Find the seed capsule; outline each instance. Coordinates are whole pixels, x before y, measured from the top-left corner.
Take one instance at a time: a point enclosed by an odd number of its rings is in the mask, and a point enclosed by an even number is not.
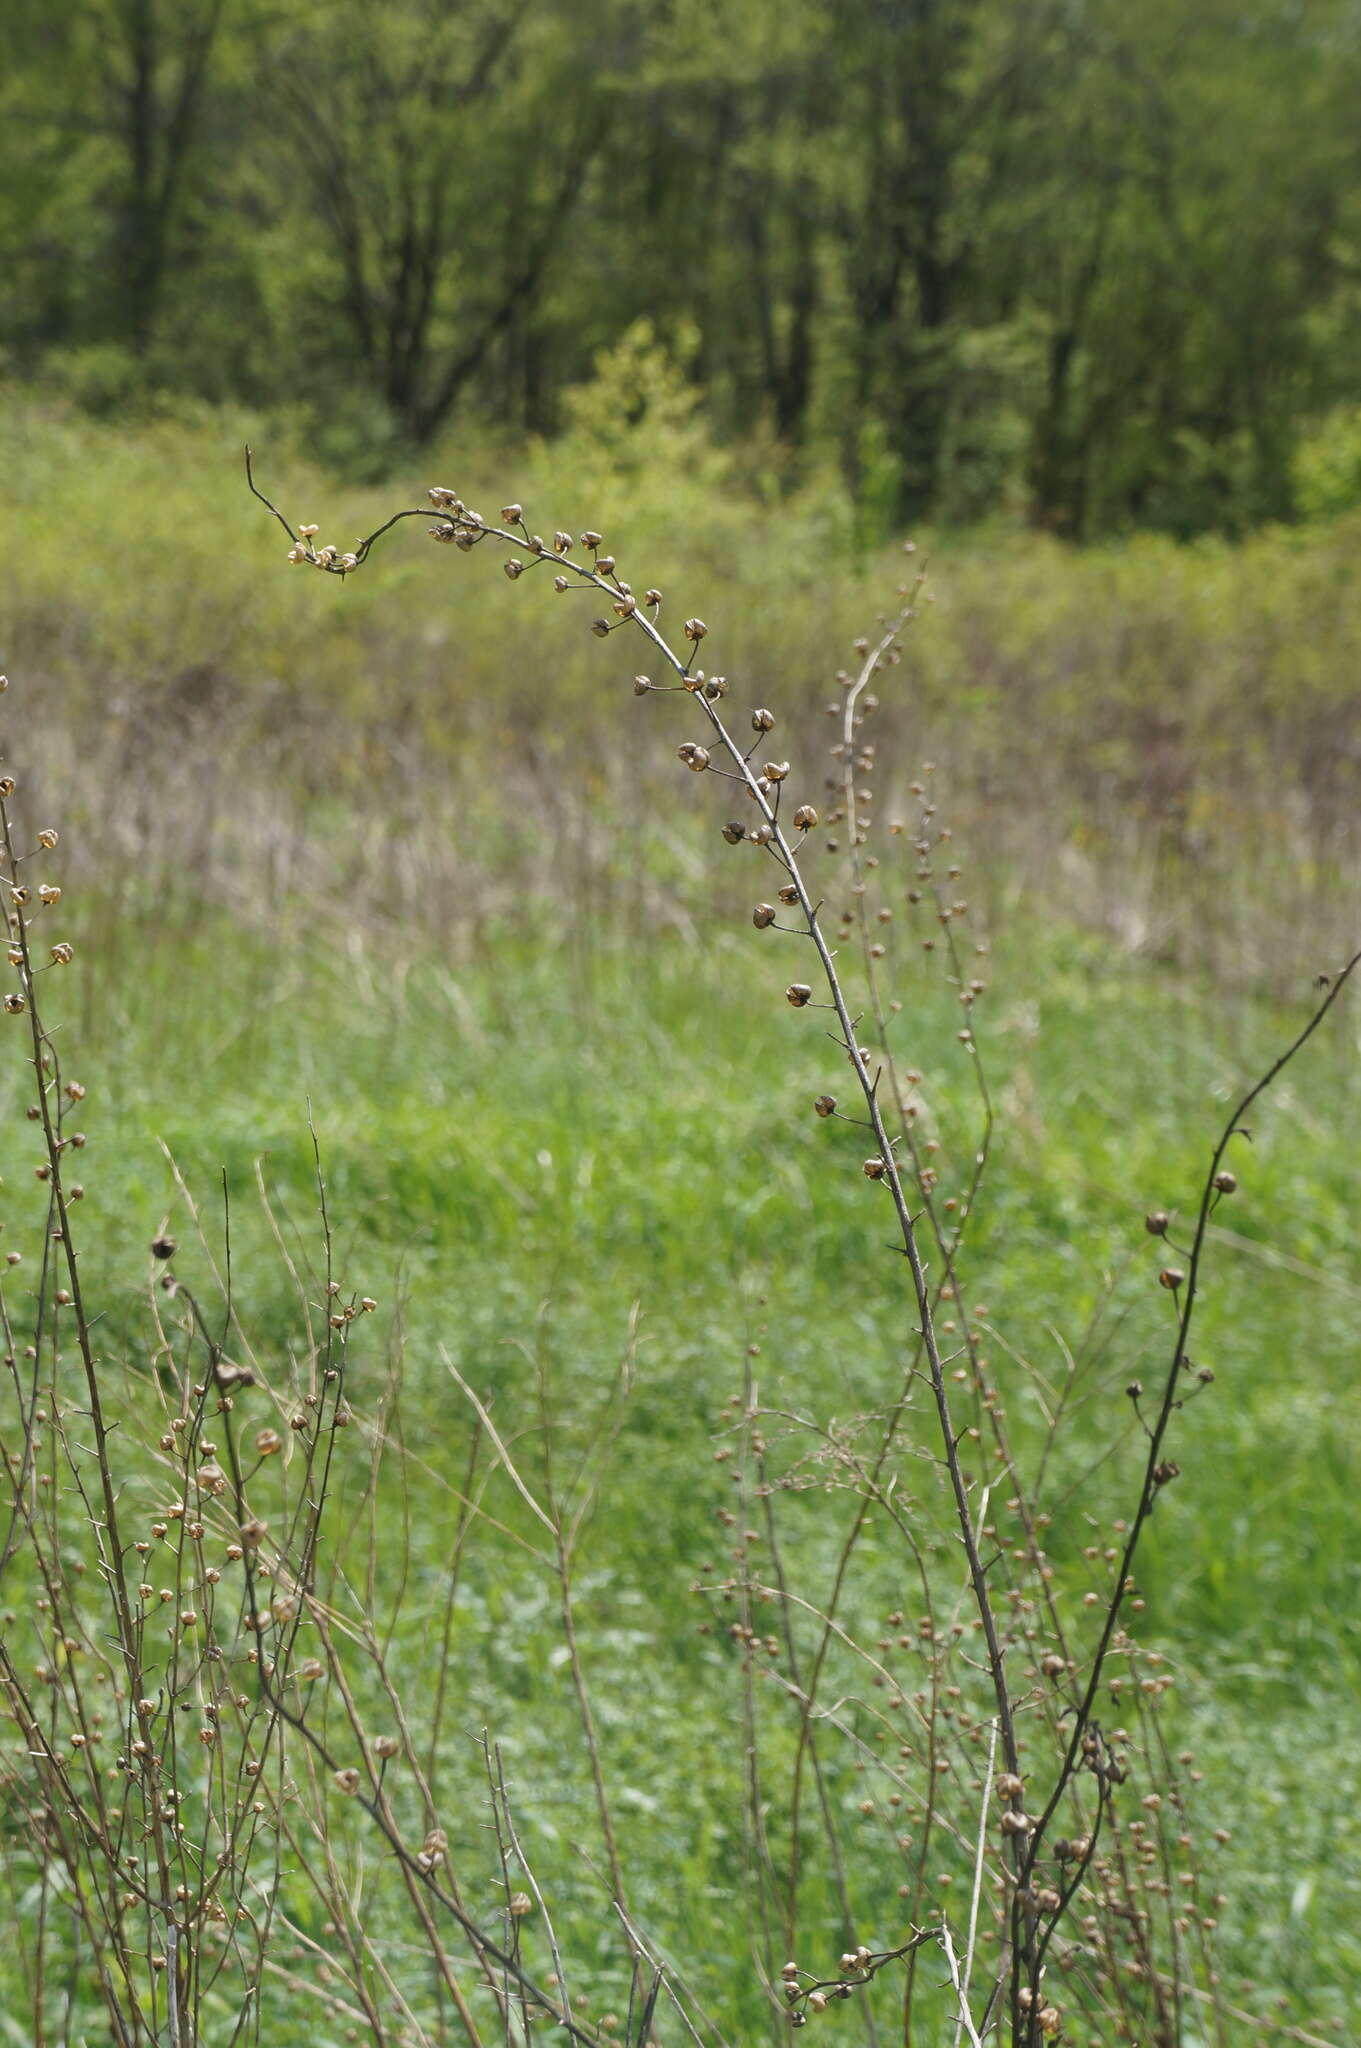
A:
[[[786,997],[791,1006],[798,1007],[804,1007],[810,1002],[812,995],[812,990],[810,986],[802,983],[793,983],[786,989]]]

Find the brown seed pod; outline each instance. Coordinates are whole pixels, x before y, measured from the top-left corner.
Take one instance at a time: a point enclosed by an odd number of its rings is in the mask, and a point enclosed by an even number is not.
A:
[[[817,1114],[822,1118],[828,1118],[833,1114],[836,1108],[836,1098],[828,1094],[824,1094],[816,1098],[814,1105]]]
[[[812,995],[812,990],[809,985],[800,983],[793,983],[786,990],[786,997],[791,1006],[798,1007],[804,1007],[810,1002]]]
[[[768,928],[775,923],[777,913],[774,906],[764,902],[757,905],[753,911],[752,918],[753,925],[758,929]]]
[[[728,821],[722,828],[722,835],[728,843],[734,845],[742,842],[746,837],[746,828],[740,823],[736,821]]]

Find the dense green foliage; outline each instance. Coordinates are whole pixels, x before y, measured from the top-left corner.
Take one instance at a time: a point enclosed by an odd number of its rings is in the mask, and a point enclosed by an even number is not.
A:
[[[353,472],[374,472],[445,428],[492,416],[507,432],[554,431],[598,351],[645,318],[702,391],[717,431],[776,479],[837,465],[871,521],[1024,513],[1057,532],[1084,536],[1144,524],[1180,534],[1338,508],[1361,492],[1356,317],[1359,30],[1346,0],[872,0],[759,0],[736,9],[704,1],[334,0],[323,17],[265,0],[73,0],[60,8],[13,0],[0,98],[0,344],[13,370],[57,382],[96,409],[157,389],[304,407],[316,442]]]

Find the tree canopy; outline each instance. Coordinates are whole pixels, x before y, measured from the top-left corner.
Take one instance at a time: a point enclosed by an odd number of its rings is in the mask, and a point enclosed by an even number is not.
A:
[[[333,0],[321,14],[264,0],[11,0],[10,54],[0,89],[0,351],[11,376],[54,378],[96,408],[154,389],[307,406],[338,459],[372,469],[470,418],[509,432],[553,432],[598,352],[645,318],[688,368],[719,436],[757,441],[785,474],[830,451],[888,516],[972,520],[1003,509],[1078,538],[1133,526],[1236,530],[1299,510],[1302,444],[1326,421],[1361,418],[1361,365],[1352,328],[1361,274],[1361,8],[1350,0],[849,0],[595,0]]]

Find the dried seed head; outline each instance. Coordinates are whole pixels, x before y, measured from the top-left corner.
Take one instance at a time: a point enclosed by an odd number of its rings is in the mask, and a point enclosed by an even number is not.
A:
[[[58,832],[54,829],[48,828],[39,832],[37,836],[37,844],[48,851],[54,849],[58,843]]]
[[[591,630],[598,637],[607,637],[611,629],[608,620],[602,617],[596,617],[591,624]]]
[[[501,515],[504,522],[509,525],[519,524],[522,520],[522,507],[515,502],[501,508]]]
[[[1170,1219],[1166,1212],[1160,1210],[1152,1212],[1145,1217],[1145,1228],[1148,1233],[1155,1236],[1162,1236],[1166,1234],[1169,1227]]]
[[[525,572],[526,564],[517,558],[509,558],[503,564],[503,571],[509,580],[515,581]]]
[[[650,678],[643,674],[637,674],[633,680],[633,686],[634,694],[640,696],[648,693],[653,687]]]
[[[864,1175],[871,1180],[879,1180],[885,1177],[887,1169],[885,1160],[881,1157],[875,1156],[864,1161],[862,1168]]]
[[[753,711],[751,721],[753,729],[758,732],[767,732],[773,729],[776,721],[773,713],[768,708],[760,707]]]
[[[511,1917],[518,1919],[528,1916],[533,1910],[533,1901],[527,1893],[520,1891],[512,1894],[507,1903],[507,1910]]]
[[[816,1098],[814,1105],[817,1114],[822,1118],[828,1118],[833,1114],[836,1108],[836,1098],[828,1094],[824,1094]]]
[[[694,743],[686,742],[678,750],[678,758],[695,772],[702,772],[710,766],[710,755],[707,749]]]
[[[778,892],[780,902],[787,906],[796,906],[800,898],[796,884],[790,883],[782,886]]]
[[[797,828],[806,832],[818,824],[818,812],[812,805],[804,804],[797,808],[794,815],[794,822]]]
[[[563,575],[559,574],[553,579],[555,591],[561,594],[567,592],[570,587],[570,579]]]
[[[264,1428],[258,1432],[255,1441],[256,1452],[262,1457],[272,1456],[281,1450],[282,1440],[278,1432],[272,1428]]]
[[[574,544],[571,536],[565,532],[559,531],[555,533],[553,545],[555,554],[565,555],[570,552]]]
[[[1227,1170],[1222,1170],[1214,1176],[1213,1185],[1216,1191],[1222,1194],[1230,1194],[1236,1191],[1238,1183],[1234,1174]]]
[[[768,762],[764,764],[764,774],[768,780],[774,783],[784,780],[789,774],[790,764],[786,762]]]
[[[773,827],[763,819],[756,826],[752,827],[747,835],[752,842],[761,845],[768,844],[773,836]]]
[[[755,908],[752,914],[752,921],[754,926],[759,929],[767,928],[775,923],[777,913],[774,907],[767,903],[760,903]]]
[[[390,1760],[400,1753],[400,1742],[394,1735],[384,1734],[374,1738],[371,1747],[374,1755],[382,1760]]]
[[[691,618],[685,622],[684,632],[687,638],[694,643],[701,641],[708,634],[708,627],[703,621],[697,618]]]
[[[663,601],[663,593],[658,589],[652,586],[645,594],[645,604],[650,608],[659,607]]]
[[[21,993],[9,993],[4,998],[4,1010],[9,1014],[20,1014],[26,1009],[26,999]]]
[[[786,997],[791,1006],[798,1007],[804,1007],[810,1002],[812,995],[812,990],[810,986],[802,983],[793,983],[786,990]]]
[[[602,543],[603,537],[600,533],[588,529],[581,534],[580,539],[583,546],[592,550],[598,549]]]
[[[742,824],[736,821],[728,821],[722,828],[722,835],[728,843],[734,845],[742,842],[746,836],[746,829]]]
[[[333,1781],[339,1791],[347,1795],[353,1795],[359,1790],[360,1774],[356,1768],[348,1767],[335,1772]]]
[[[1181,1286],[1186,1276],[1181,1268],[1169,1267],[1162,1270],[1159,1275],[1159,1281],[1162,1286],[1170,1291],[1174,1291]]]
[[[153,1256],[160,1260],[167,1260],[173,1257],[177,1248],[176,1240],[169,1236],[160,1236],[152,1242],[151,1249]]]

